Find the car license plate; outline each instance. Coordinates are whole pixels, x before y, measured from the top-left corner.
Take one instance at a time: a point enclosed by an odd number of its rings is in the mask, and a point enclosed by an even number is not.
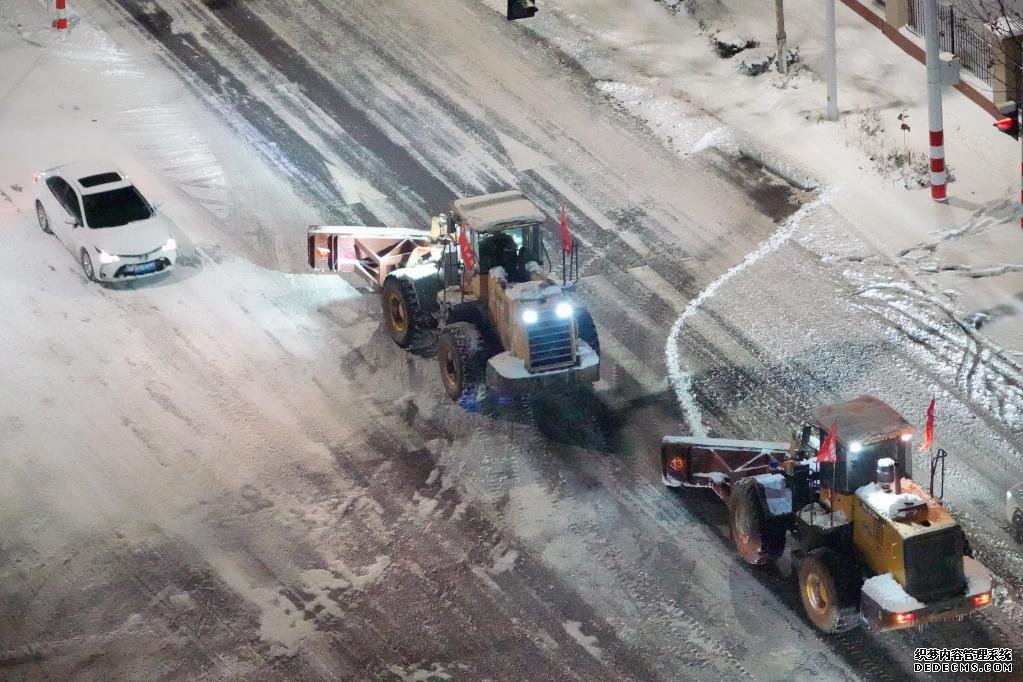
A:
[[[134,274],[145,274],[153,272],[157,269],[157,264],[154,260],[154,262],[150,262],[136,265],[134,268]]]

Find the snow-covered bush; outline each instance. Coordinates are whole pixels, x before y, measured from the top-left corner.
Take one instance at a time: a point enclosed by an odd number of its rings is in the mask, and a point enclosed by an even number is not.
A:
[[[723,31],[716,31],[710,35],[710,41],[716,53],[723,58],[729,58],[747,49],[758,47],[760,43],[749,32],[737,30],[727,30]]]
[[[664,5],[667,9],[673,13],[684,11],[687,15],[699,18],[708,18],[712,16],[716,16],[723,8],[722,4],[720,0],[654,0]]]
[[[885,128],[880,116],[880,112],[875,108],[871,108],[860,112],[857,116],[856,122],[857,128],[863,135],[873,137],[884,132]]]
[[[758,50],[743,54],[737,64],[739,71],[748,76],[754,77],[762,74],[768,71],[774,63],[775,59],[775,53],[771,51]]]

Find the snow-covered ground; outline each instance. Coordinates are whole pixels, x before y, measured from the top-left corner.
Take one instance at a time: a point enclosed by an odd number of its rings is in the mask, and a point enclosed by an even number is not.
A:
[[[12,0],[0,12],[0,148],[0,225],[7,247],[0,252],[0,378],[0,582],[4,587],[0,663],[22,674],[141,674],[182,676],[362,678],[389,672],[400,679],[483,677],[582,679],[885,678],[885,666],[904,671],[914,646],[947,646],[948,640],[1018,646],[1020,617],[1011,600],[1023,581],[1023,564],[996,515],[1002,484],[1020,469],[1014,366],[993,342],[956,322],[965,311],[896,257],[876,225],[897,225],[919,210],[944,231],[961,224],[963,207],[937,208],[873,170],[851,127],[817,122],[824,87],[807,68],[783,82],[770,73],[752,80],[712,53],[695,20],[647,0],[548,0],[529,25],[503,23],[497,2],[354,4],[343,13],[321,2],[249,3],[243,16],[228,2],[76,2],[69,35],[55,36],[40,3]],[[778,437],[817,400],[875,391],[912,419],[938,395],[938,440],[951,451],[948,499],[1003,585],[996,608],[977,621],[875,638],[823,640],[801,619],[788,575],[751,572],[733,556],[708,503],[663,493],[656,468],[660,435],[705,428],[726,437]],[[409,224],[434,210],[440,195],[484,190],[519,183],[551,212],[564,200],[587,255],[580,290],[601,327],[604,371],[596,396],[577,405],[539,399],[509,413],[464,413],[440,396],[434,361],[395,350],[380,331],[376,302],[336,278],[302,274],[305,226],[332,217]],[[68,253],[35,226],[28,184],[34,169],[85,156],[113,157],[181,228],[182,266],[165,278],[114,289],[89,286]],[[993,239],[1001,228],[983,214],[962,237],[942,241],[923,220],[898,233],[907,246],[935,239],[934,259],[952,244]],[[841,9],[843,55],[863,43],[897,71],[905,58]],[[862,78],[839,96],[889,114],[901,108],[877,82]],[[137,32],[138,26],[209,61],[209,82]],[[819,55],[812,26],[792,21],[789,38],[811,68]],[[409,153],[390,167],[364,143],[371,127]],[[740,152],[817,193],[756,180]],[[260,44],[241,28],[271,22],[283,42]],[[970,181],[950,140],[954,195]],[[477,34],[450,35],[455,10],[481,27]],[[768,13],[745,28],[770,40]],[[754,16],[752,1],[729,4],[734,17]],[[285,44],[297,54],[294,63],[267,59]],[[920,87],[908,104],[912,122],[921,122]],[[808,15],[814,4],[789,0],[790,13]],[[662,377],[688,375],[677,396]],[[724,14],[705,19],[738,30]],[[245,111],[266,113],[262,129]]]

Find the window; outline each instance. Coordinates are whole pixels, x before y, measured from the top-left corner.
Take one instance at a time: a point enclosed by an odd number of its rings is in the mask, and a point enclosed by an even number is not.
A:
[[[83,201],[88,224],[90,228],[104,228],[121,226],[135,221],[149,219],[152,215],[152,209],[134,186],[126,187],[93,194],[87,194],[83,196]]]
[[[78,182],[84,187],[88,188],[103,184],[107,184],[121,181],[121,177],[119,173],[115,172],[109,172],[89,176],[79,179]]]
[[[529,276],[524,267],[529,260],[538,260],[536,253],[536,224],[506,229],[476,233],[480,271],[485,273],[495,266],[504,268],[510,281],[527,281]]]
[[[76,194],[70,185],[63,179],[55,176],[47,179],[46,183],[60,204],[80,223],[82,223],[82,214]]]

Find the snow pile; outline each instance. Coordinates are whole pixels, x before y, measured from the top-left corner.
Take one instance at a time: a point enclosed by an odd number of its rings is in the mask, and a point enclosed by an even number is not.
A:
[[[967,595],[972,596],[992,590],[992,576],[989,570],[973,558],[968,556],[963,556],[964,571],[967,581]]]
[[[521,283],[509,288],[506,292],[509,299],[521,301],[530,301],[542,298],[556,296],[561,294],[561,287],[544,282],[534,281]]]
[[[788,486],[785,477],[781,474],[765,474],[754,477],[763,489],[770,513],[775,516],[792,512],[792,502],[791,491]]]
[[[859,498],[880,515],[886,518],[894,518],[902,511],[924,503],[924,499],[912,493],[905,493],[897,494],[883,490],[877,483],[872,483],[857,489],[856,493]]]
[[[749,31],[735,30],[723,30],[711,34],[710,39],[712,45],[716,53],[723,58],[729,58],[747,49],[758,47],[759,43]]]
[[[874,576],[863,583],[862,592],[868,596],[884,610],[898,613],[911,611],[923,608],[925,605],[906,593],[902,586],[895,581],[891,573],[887,573],[882,575]]]
[[[814,503],[804,507],[799,513],[800,518],[807,523],[814,526],[822,528],[829,528],[843,525],[849,523],[849,520],[841,510],[836,510],[833,514],[818,503]]]
[[[737,65],[739,71],[748,76],[755,77],[767,72],[775,62],[775,52],[768,50],[757,50],[745,54],[738,60]]]

